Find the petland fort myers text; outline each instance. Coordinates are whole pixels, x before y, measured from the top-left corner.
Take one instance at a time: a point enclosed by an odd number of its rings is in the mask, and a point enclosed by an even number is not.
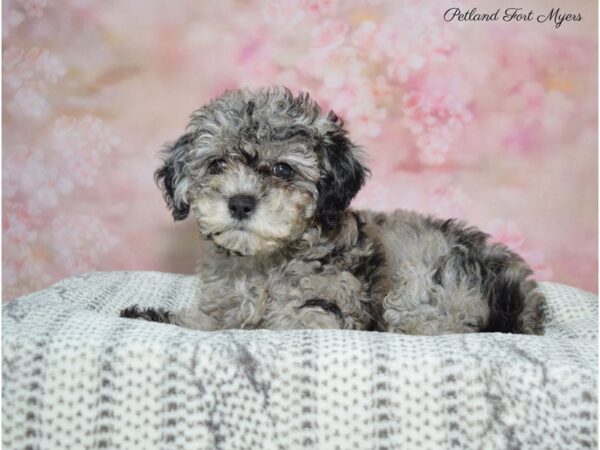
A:
[[[559,8],[553,8],[549,11],[539,13],[522,8],[507,8],[503,10],[499,8],[492,12],[481,12],[474,8],[464,11],[457,7],[453,7],[444,12],[444,20],[448,22],[455,21],[474,21],[491,22],[495,21],[514,22],[528,22],[549,23],[554,24],[554,28],[559,28],[564,22],[578,22],[583,20],[581,13],[568,12],[564,12]]]

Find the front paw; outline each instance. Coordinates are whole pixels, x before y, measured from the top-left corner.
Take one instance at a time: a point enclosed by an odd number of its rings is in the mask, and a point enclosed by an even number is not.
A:
[[[160,308],[142,308],[137,305],[133,305],[124,309],[120,313],[120,317],[127,318],[137,319],[155,322],[168,323],[172,323],[172,317],[171,313]]]

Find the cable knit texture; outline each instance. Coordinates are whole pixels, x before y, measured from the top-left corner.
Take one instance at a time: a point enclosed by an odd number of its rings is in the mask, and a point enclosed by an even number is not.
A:
[[[545,335],[475,334],[426,337],[369,332],[326,330],[302,331],[233,330],[218,332],[200,332],[163,324],[119,318],[119,310],[134,303],[173,309],[189,304],[202,290],[196,277],[152,272],[108,272],[72,277],[44,290],[13,301],[3,307],[3,394],[2,423],[4,448],[213,449],[306,448],[533,449],[584,448],[597,446],[597,296],[559,284],[541,283],[549,308]]]

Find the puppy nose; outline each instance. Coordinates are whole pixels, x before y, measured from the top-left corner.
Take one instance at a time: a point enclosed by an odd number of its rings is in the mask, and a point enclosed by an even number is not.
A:
[[[228,205],[231,215],[239,220],[247,218],[254,209],[256,205],[256,201],[255,197],[248,195],[236,195],[231,197],[230,197]]]

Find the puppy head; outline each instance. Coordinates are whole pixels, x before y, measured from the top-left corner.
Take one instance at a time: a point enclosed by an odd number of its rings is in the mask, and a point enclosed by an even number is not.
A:
[[[184,135],[164,150],[164,165],[156,171],[155,177],[176,220],[183,220],[192,211],[202,235],[222,247],[242,255],[250,255],[273,252],[300,238],[308,226],[316,224],[327,230],[335,229],[342,213],[362,186],[368,171],[361,161],[359,149],[351,143],[341,121],[332,113],[323,116],[319,107],[305,93],[295,97],[285,88],[230,91],[194,113]]]

